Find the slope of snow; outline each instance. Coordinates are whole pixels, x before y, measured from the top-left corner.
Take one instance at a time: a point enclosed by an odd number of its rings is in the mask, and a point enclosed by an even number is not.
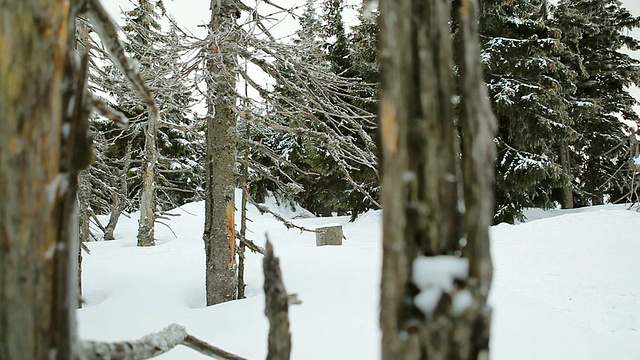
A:
[[[491,350],[493,360],[574,359],[605,359],[636,360],[640,359],[640,250],[640,240],[636,230],[640,214],[617,207],[595,207],[577,212],[529,212],[529,219],[540,219],[517,225],[499,225],[491,229],[495,274],[490,300],[494,308]],[[247,299],[205,308],[204,281],[204,259],[202,239],[204,205],[194,202],[172,212],[180,215],[169,222],[177,237],[161,225],[156,226],[157,247],[136,248],[137,214],[121,219],[114,241],[88,243],[92,255],[85,255],[83,263],[84,308],[78,311],[80,338],[109,341],[135,339],[173,323],[184,325],[189,333],[224,349],[251,359],[265,359],[268,324],[263,311],[261,255],[247,253]],[[279,258],[288,293],[297,293],[303,304],[290,307],[293,342],[292,359],[379,359],[380,333],[378,327],[378,305],[381,259],[381,211],[371,211],[350,224],[347,217],[295,219],[297,224],[312,228],[330,223],[343,224],[346,239],[341,246],[315,247],[315,234],[286,229],[269,215],[262,215],[252,206],[249,238],[262,245],[267,232]],[[163,359],[207,359],[192,350],[179,347],[159,357]],[[270,202],[273,206],[293,219],[304,211]]]

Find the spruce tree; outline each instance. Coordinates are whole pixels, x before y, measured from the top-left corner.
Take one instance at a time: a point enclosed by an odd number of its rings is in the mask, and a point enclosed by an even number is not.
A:
[[[379,186],[375,163],[359,164],[357,160],[338,158],[328,139],[319,135],[334,127],[340,131],[342,139],[366,151],[372,151],[372,146],[367,139],[372,138],[376,125],[366,118],[349,120],[359,122],[357,129],[344,127],[341,118],[348,114],[332,113],[326,109],[318,108],[313,99],[299,98],[293,103],[290,99],[297,95],[291,84],[304,88],[304,82],[288,59],[275,62],[280,76],[273,90],[279,95],[269,104],[275,111],[266,110],[271,120],[284,125],[290,130],[277,130],[272,127],[257,127],[252,133],[253,141],[258,142],[272,151],[266,153],[257,148],[251,158],[260,162],[260,168],[255,170],[250,180],[250,187],[256,200],[261,200],[268,190],[289,198],[319,216],[329,216],[333,213],[354,216],[375,206]],[[328,1],[323,4],[323,22],[319,20],[313,1],[308,1],[300,21],[300,26],[292,42],[301,49],[299,62],[312,65],[315,71],[323,71],[339,81],[354,81],[350,57],[350,45],[341,16],[343,6],[342,1]],[[337,109],[341,102],[358,111],[371,112],[375,86],[351,86],[352,94],[341,94],[335,100]],[[311,113],[299,110],[301,106],[312,108]],[[360,117],[356,111],[351,116]],[[373,197],[364,196],[363,191]]]
[[[548,25],[549,15],[546,1],[529,0],[525,1],[491,0],[483,2],[480,20],[480,32],[483,43],[483,61],[485,65],[485,79],[488,84],[494,110],[499,123],[497,136],[498,156],[496,171],[496,212],[494,220],[511,222],[522,217],[522,209],[526,207],[548,207],[553,206],[554,192],[570,192],[568,185],[571,181],[570,168],[563,168],[561,158],[566,155],[567,141],[573,130],[568,110],[569,104],[568,100],[576,90],[571,80],[574,76],[573,71],[562,63],[560,57],[564,50],[559,40],[561,32]]]
[[[570,64],[578,70],[576,97],[587,100],[579,103],[574,112],[576,124],[575,160],[581,165],[574,168],[576,204],[581,206],[602,203],[605,199],[618,200],[628,191],[633,173],[630,163],[633,150],[631,138],[634,131],[627,123],[619,121],[619,117],[631,122],[636,122],[640,119],[632,107],[638,103],[629,93],[629,86],[640,84],[640,62],[621,51],[626,47],[634,51],[640,48],[640,42],[629,35],[629,31],[640,26],[640,18],[632,16],[618,0],[583,0],[571,1],[561,0],[554,11],[554,23],[562,32],[562,42],[578,56],[568,59]]]

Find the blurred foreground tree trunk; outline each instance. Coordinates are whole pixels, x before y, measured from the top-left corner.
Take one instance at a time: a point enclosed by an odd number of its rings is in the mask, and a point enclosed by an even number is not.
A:
[[[496,126],[483,80],[477,32],[476,5],[474,0],[455,1],[452,9],[450,0],[399,0],[381,2],[381,52],[382,87],[379,123],[381,133],[383,160],[382,201],[384,212],[383,248],[384,252],[381,297],[382,359],[488,359],[490,311],[486,304],[492,273],[488,234],[493,212],[492,188],[495,151],[493,140]]]
[[[85,86],[84,76],[71,56],[75,49],[73,9],[76,5],[74,0],[0,0],[0,178],[0,359],[73,359],[75,351],[75,309],[77,305],[77,236],[78,232],[76,194],[78,171],[88,165],[90,146],[87,136],[87,114],[84,100]]]

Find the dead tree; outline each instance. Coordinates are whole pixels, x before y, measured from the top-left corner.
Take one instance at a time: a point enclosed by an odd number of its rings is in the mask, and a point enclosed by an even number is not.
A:
[[[72,359],[80,355],[75,338],[75,312],[77,297],[76,265],[78,228],[76,194],[78,172],[88,166],[92,158],[91,142],[87,134],[89,109],[95,103],[86,89],[87,57],[79,65],[75,60],[75,18],[80,11],[85,11],[94,24],[116,63],[142,95],[150,107],[154,106],[153,98],[122,50],[114,26],[97,0],[73,1],[18,0],[0,2],[0,11],[5,19],[0,25],[0,40],[3,54],[0,58],[0,109],[3,119],[0,123],[0,218],[0,351],[1,359]]]
[[[267,239],[265,256],[263,260],[265,301],[266,301],[265,312],[270,324],[270,328],[268,338],[268,347],[267,360],[289,360],[291,349],[291,335],[289,329],[288,306],[289,308],[289,297],[284,286],[279,265],[279,259],[274,255],[271,243]]]
[[[304,189],[295,181],[292,173],[307,173],[260,140],[245,139],[238,135],[238,117],[251,124],[251,135],[256,139],[269,139],[280,134],[318,143],[337,165],[337,170],[350,185],[373,204],[378,205],[373,196],[366,190],[367,184],[357,182],[349,175],[354,171],[368,167],[377,175],[377,161],[374,142],[370,135],[375,125],[374,116],[352,104],[354,99],[368,101],[372,99],[360,99],[357,94],[366,92],[356,90],[370,85],[331,73],[322,62],[312,61],[304,54],[311,49],[277,40],[269,31],[272,16],[262,17],[256,7],[237,0],[211,1],[212,18],[208,28],[207,40],[193,39],[192,49],[200,49],[185,65],[185,73],[193,72],[195,80],[204,79],[207,84],[207,155],[205,161],[207,183],[206,190],[206,222],[203,236],[207,255],[207,304],[213,304],[234,299],[236,292],[231,289],[238,283],[236,272],[233,208],[238,143],[273,161],[275,169],[268,169],[255,161],[244,161],[251,171],[272,182],[285,194],[296,194]],[[238,64],[240,58],[244,59],[253,70],[276,81],[285,92],[275,91],[254,78]],[[236,82],[239,77],[260,97],[244,98],[236,91]],[[269,2],[274,12],[291,15],[293,11]],[[291,76],[284,75],[282,66],[286,66]]]
[[[237,50],[234,46],[239,32],[236,22],[238,10],[238,0],[224,0],[211,3],[211,20],[209,26],[209,38],[207,52],[207,95],[206,156],[205,160],[206,176],[205,225],[203,237],[205,245],[206,261],[206,286],[207,306],[236,299],[237,291],[235,225],[234,218],[236,146],[235,140],[236,115],[233,110],[237,99],[234,70],[237,66]]]
[[[486,304],[492,272],[487,231],[492,219],[492,186],[495,150],[493,140],[496,126],[482,78],[478,40],[475,0],[456,1],[453,10],[449,0],[400,0],[381,2],[381,43],[382,89],[379,122],[382,138],[383,170],[382,201],[384,210],[383,243],[383,265],[381,297],[382,359],[488,359],[490,311]]]

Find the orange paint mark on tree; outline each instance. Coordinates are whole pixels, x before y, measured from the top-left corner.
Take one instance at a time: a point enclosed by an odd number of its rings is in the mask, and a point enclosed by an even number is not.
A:
[[[233,268],[235,261],[235,223],[234,221],[235,207],[233,202],[228,202],[226,209],[227,235],[229,243],[231,257],[228,266],[229,269]]]
[[[461,9],[460,10],[461,18],[465,19],[469,17],[470,13],[470,0],[463,0],[462,3]]]
[[[383,96],[381,100],[381,111],[380,122],[382,139],[383,149],[393,154],[398,151],[399,138],[400,132],[399,125],[397,121],[397,117],[395,105],[389,96]]]

